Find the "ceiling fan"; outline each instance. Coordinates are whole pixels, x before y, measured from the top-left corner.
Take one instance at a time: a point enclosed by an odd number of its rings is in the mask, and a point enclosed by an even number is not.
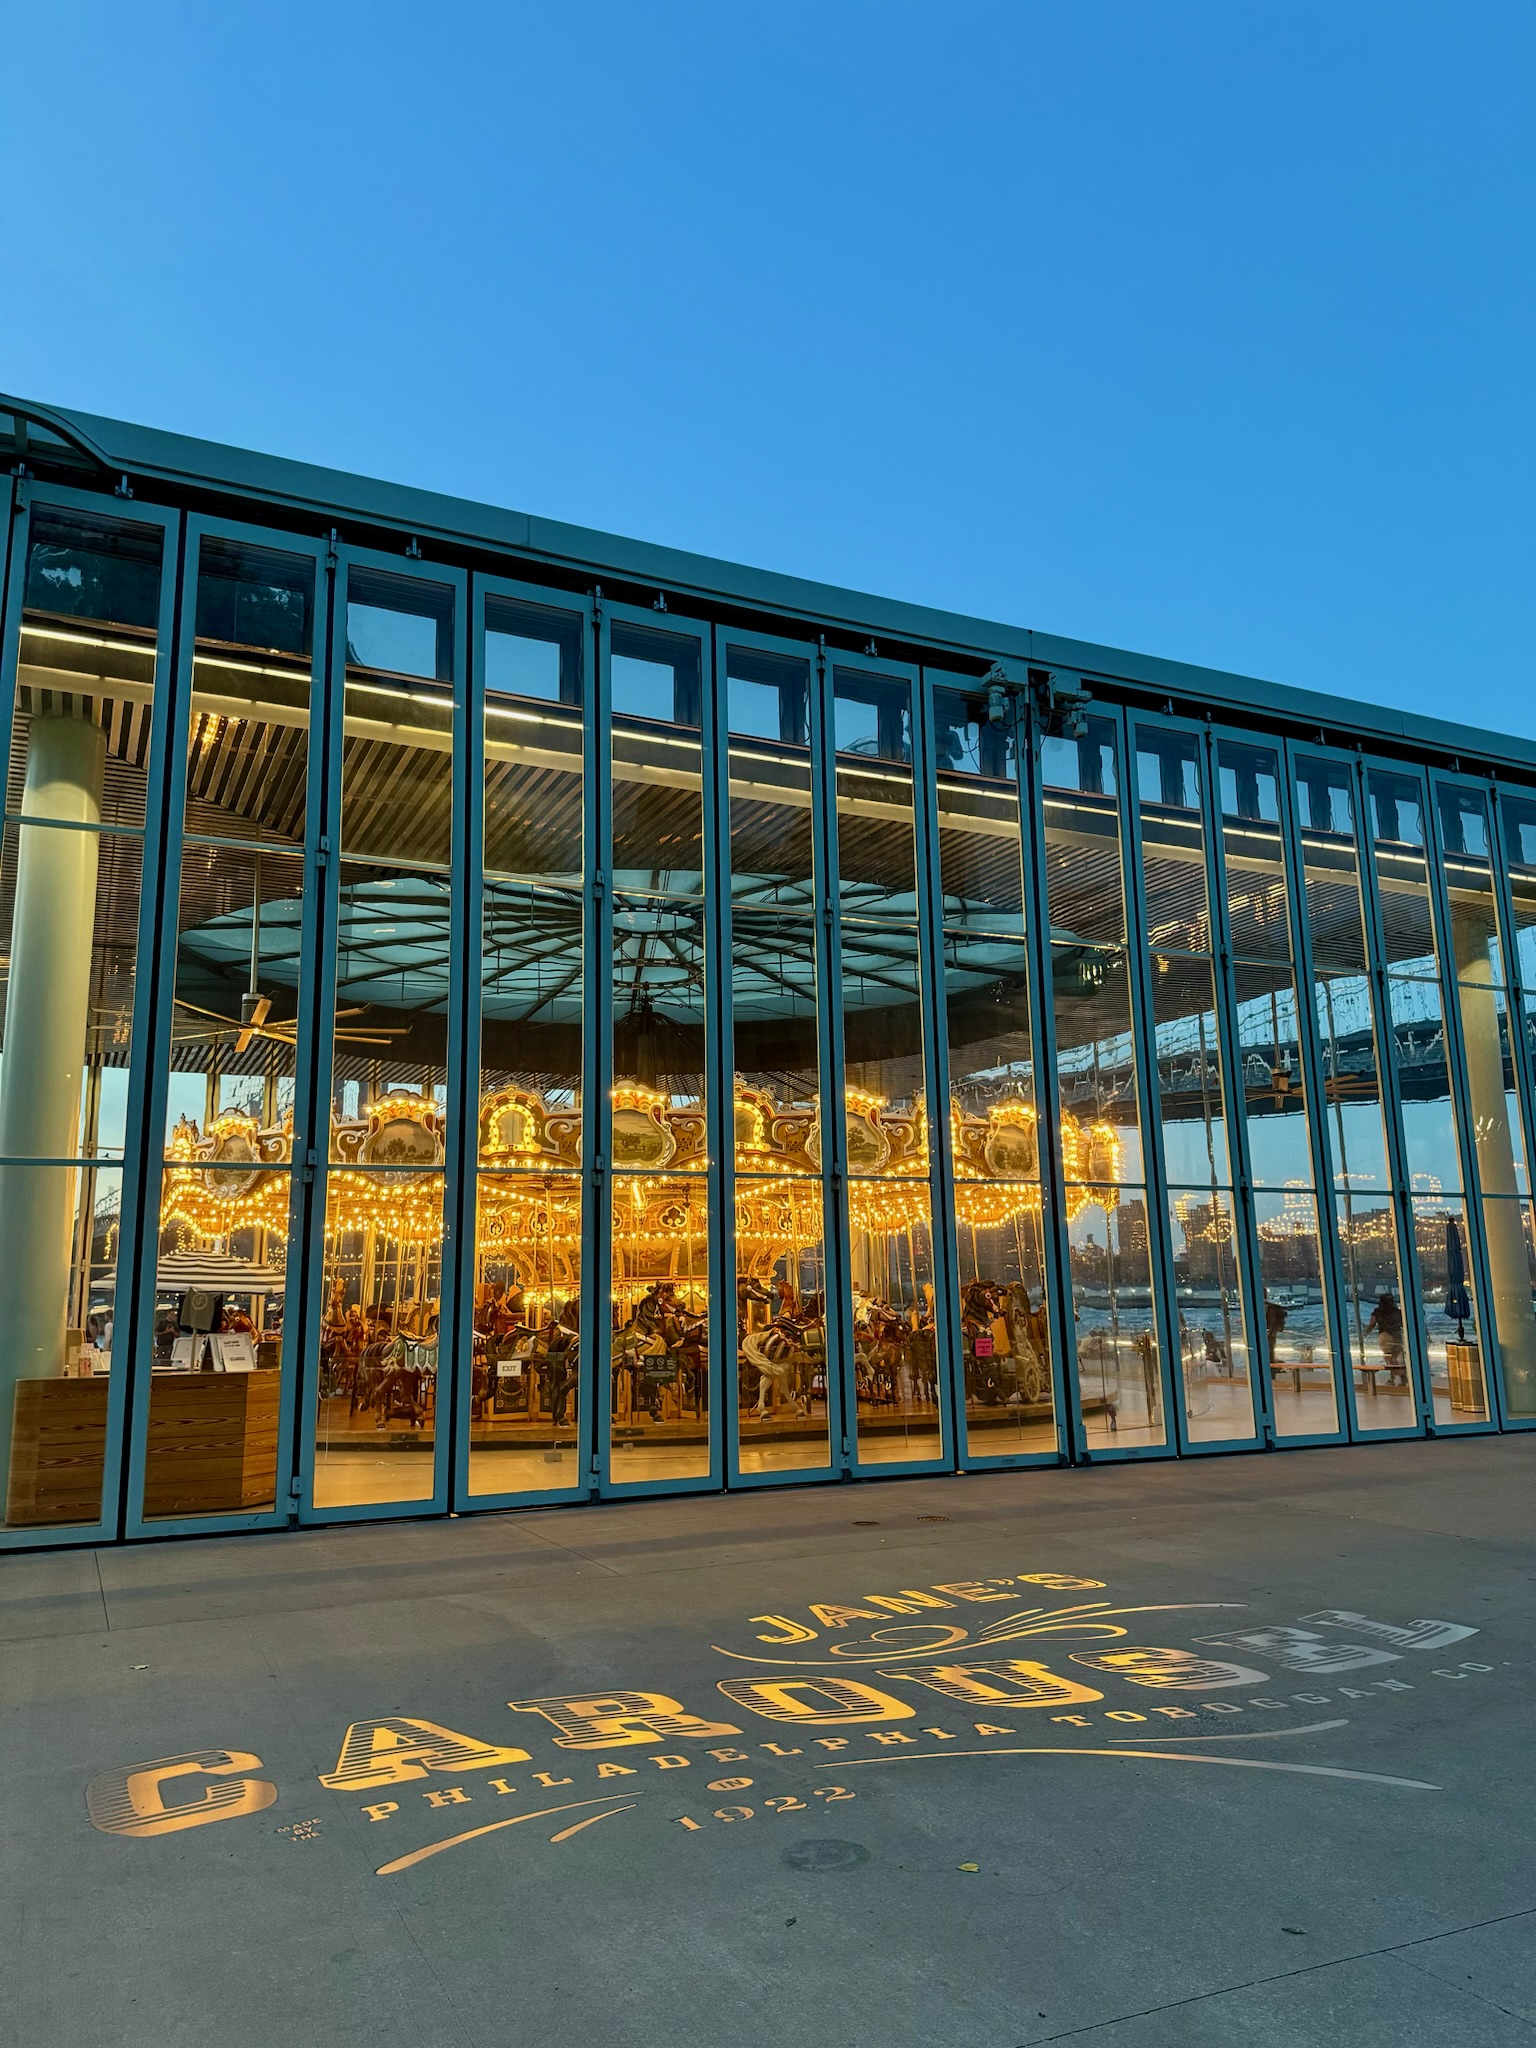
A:
[[[176,1008],[196,1016],[211,1019],[226,1029],[220,1032],[199,1031],[187,1035],[198,1037],[224,1036],[226,1031],[236,1033],[235,1048],[236,1054],[245,1052],[253,1038],[260,1037],[293,1048],[298,1027],[296,1019],[266,1024],[273,1000],[270,996],[248,993],[242,996],[241,1015],[235,1018],[190,1003],[180,998],[175,999]],[[333,1034],[338,1041],[384,1046],[408,1032],[409,1026],[376,1025],[369,1031],[338,1029]],[[369,1005],[336,1010],[336,1020],[362,1015]]]

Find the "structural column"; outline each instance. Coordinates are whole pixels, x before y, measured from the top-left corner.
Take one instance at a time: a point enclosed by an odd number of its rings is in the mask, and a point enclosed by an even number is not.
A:
[[[67,714],[35,717],[30,725],[22,820],[17,847],[16,880],[0,1074],[0,1157],[9,1162],[0,1168],[0,1478],[8,1470],[15,1384],[22,1379],[61,1377],[64,1369],[77,1168],[16,1165],[18,1159],[70,1159],[76,1155],[88,1026],[105,748],[104,730],[86,718]]]

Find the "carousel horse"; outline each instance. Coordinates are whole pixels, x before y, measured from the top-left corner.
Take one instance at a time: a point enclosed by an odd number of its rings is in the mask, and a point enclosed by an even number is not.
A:
[[[813,1358],[807,1344],[807,1326],[790,1314],[780,1314],[765,1328],[747,1333],[741,1344],[743,1359],[759,1377],[756,1416],[766,1418],[770,1391],[793,1400],[797,1412],[807,1417],[811,1414],[809,1371]]]

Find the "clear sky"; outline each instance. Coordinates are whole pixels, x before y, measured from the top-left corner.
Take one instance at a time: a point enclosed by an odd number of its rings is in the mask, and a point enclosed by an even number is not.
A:
[[[67,8],[7,0],[0,68],[0,389],[1044,629],[1533,734],[1536,5],[1524,0],[595,0],[346,4],[346,0],[76,0]]]

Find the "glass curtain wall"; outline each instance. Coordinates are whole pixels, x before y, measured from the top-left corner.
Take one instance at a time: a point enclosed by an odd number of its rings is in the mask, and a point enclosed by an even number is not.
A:
[[[1050,984],[1080,1413],[1084,1439],[1095,1450],[1159,1447],[1169,1440],[1164,1410],[1127,926],[1121,804],[1120,726],[1110,716],[1076,713],[1073,730],[1045,735],[1040,742],[1049,937]]]
[[[1252,1440],[1256,1419],[1240,1278],[1234,1175],[1227,1126],[1203,805],[1204,743],[1198,734],[1140,722],[1135,729],[1142,876],[1161,1144],[1168,1200],[1186,1437],[1191,1443]]]
[[[24,561],[13,555],[12,575],[21,579],[17,643],[5,652],[16,661],[0,872],[0,1221],[0,1465],[7,1529],[42,1532],[100,1520],[130,1344],[126,1308],[119,1331],[119,1293],[127,1294],[131,1262],[122,1238],[125,1159],[131,1158],[130,1070],[141,1033],[140,898],[155,699],[163,677],[159,630],[164,529],[39,501],[32,508]]]
[[[747,1476],[830,1471],[836,1390],[829,1385],[825,1225],[829,1165],[820,1147],[824,966],[817,882],[816,773],[813,761],[811,662],[808,655],[726,642],[723,703],[728,727],[728,856],[731,935],[730,1005],[733,1058],[735,1337],[738,1471]]]
[[[1025,923],[1017,729],[1012,701],[955,679],[935,680],[932,692],[942,919],[941,969],[948,1054],[948,1109],[954,1168],[954,1227],[959,1283],[959,1347],[963,1374],[965,1446],[969,1458],[1052,1453],[1057,1447],[1044,1234],[1040,1145]]]
[[[1429,864],[1429,835],[1424,787],[1418,775],[1372,767],[1367,778],[1387,996],[1401,1118],[1404,1171],[1407,1176],[1429,1390],[1439,1426],[1489,1419],[1478,1288],[1468,1232],[1468,1212]]]
[[[579,1431],[586,1392],[582,1384],[584,711],[590,628],[586,614],[491,591],[484,597],[483,805],[475,1254],[469,1401],[468,1493],[472,1496],[522,1494],[574,1488],[580,1480]]]
[[[1327,1289],[1322,1255],[1309,1083],[1293,956],[1279,751],[1276,747],[1223,738],[1216,742],[1217,779],[1239,1069],[1234,1090],[1243,1117],[1261,1295],[1254,1321],[1270,1378],[1275,1432],[1280,1439],[1333,1434],[1339,1425]]]
[[[609,1477],[616,1485],[705,1479],[711,1474],[709,1204],[707,1125],[705,720],[709,706],[708,638],[614,616],[608,622],[611,747],[612,958],[603,967],[611,976],[611,1244]]]
[[[1365,1434],[1414,1429],[1419,1421],[1411,1367],[1411,1332],[1404,1315],[1406,1258],[1389,1160],[1378,1019],[1372,992],[1358,822],[1358,787],[1353,766],[1347,760],[1302,752],[1293,763],[1301,849],[1305,919],[1321,1065],[1321,1105],[1344,1298],[1344,1341],[1351,1371],[1356,1429]]]
[[[434,1497],[439,1351],[444,1322],[444,1249],[448,1226],[449,1039],[455,952],[455,886],[456,586],[353,560],[338,573],[344,610],[336,652],[341,663],[340,838],[333,952],[329,1140],[325,1153],[324,1263],[313,1494],[317,1510],[429,1501]]]
[[[305,856],[317,594],[315,557],[194,529],[196,625],[187,726],[179,886],[166,889],[175,937],[142,1500],[144,1520],[271,1511],[278,1505],[283,1366],[296,1354],[295,1310],[303,1276],[288,1261],[294,1156],[312,1141],[296,1120],[300,1036],[310,1021],[312,943],[306,947]]]
[[[1536,1262],[1516,1038],[1510,972],[1516,949],[1498,909],[1488,795],[1484,789],[1440,780],[1436,787],[1442,865],[1446,887],[1448,951],[1453,968],[1471,1135],[1506,1412],[1518,1420],[1536,1416],[1536,1321],[1532,1293]]]
[[[1503,790],[1497,799],[1508,891],[1502,963],[1507,986],[1506,1017],[1509,1062],[1528,1111],[1536,1102],[1536,797]],[[1523,1341],[1509,1342],[1504,1337],[1505,1319],[1497,1301],[1505,1418],[1509,1420],[1536,1421],[1536,1374],[1532,1374]],[[1532,1243],[1532,1224],[1525,1156],[1518,1120],[1511,1105],[1510,1120],[1516,1152],[1516,1186],[1521,1192],[1521,1220],[1528,1250]],[[1517,1308],[1510,1322],[1517,1331],[1521,1323]],[[1484,1202],[1491,1198],[1484,1179]],[[1447,853],[1448,882],[1451,856]]]
[[[831,697],[846,1167],[844,1186],[849,1256],[842,1313],[852,1334],[851,1375],[858,1463],[888,1465],[938,1460],[944,1451],[937,1368],[918,868],[913,677],[834,664]]]

